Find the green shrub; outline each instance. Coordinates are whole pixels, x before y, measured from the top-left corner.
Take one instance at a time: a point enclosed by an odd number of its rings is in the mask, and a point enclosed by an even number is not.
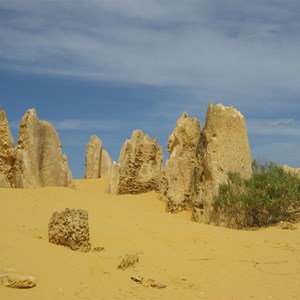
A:
[[[215,215],[225,217],[227,223],[229,227],[259,227],[274,224],[280,221],[293,221],[300,209],[300,180],[296,175],[285,172],[282,167],[278,166],[273,162],[263,164],[259,164],[257,161],[253,161],[253,174],[251,178],[247,180],[242,179],[239,173],[232,172],[228,174],[228,183],[220,185],[218,196],[214,198],[213,205]]]

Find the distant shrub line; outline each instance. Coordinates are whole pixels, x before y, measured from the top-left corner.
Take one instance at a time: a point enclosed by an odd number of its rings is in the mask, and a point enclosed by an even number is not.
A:
[[[252,165],[253,169],[253,174],[251,178],[246,180],[241,177],[239,173],[233,172],[228,173],[228,183],[220,185],[218,196],[214,198],[213,203],[214,214],[219,218],[223,218],[228,227],[244,228],[251,227],[261,227],[275,224],[281,221],[293,221],[300,216],[300,180],[296,175],[285,172],[283,168],[272,162],[261,164],[254,160]]]

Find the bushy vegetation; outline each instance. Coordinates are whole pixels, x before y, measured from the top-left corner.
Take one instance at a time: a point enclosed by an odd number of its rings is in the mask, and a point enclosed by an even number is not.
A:
[[[247,180],[242,179],[239,173],[228,173],[228,183],[224,184],[219,187],[219,194],[213,201],[214,214],[226,220],[227,226],[240,228],[251,227],[260,227],[275,224],[281,221],[294,221],[300,211],[300,180],[296,175],[285,172],[282,167],[278,166],[273,162],[263,164],[259,164],[257,161],[253,161],[253,174],[251,178]]]

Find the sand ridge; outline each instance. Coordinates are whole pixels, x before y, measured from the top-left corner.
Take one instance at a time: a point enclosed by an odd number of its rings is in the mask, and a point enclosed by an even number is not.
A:
[[[189,213],[169,214],[165,212],[165,204],[159,200],[155,192],[136,195],[112,195],[104,193],[108,183],[108,178],[86,180],[75,180],[75,188],[55,187],[45,187],[32,190],[22,189],[0,189],[0,269],[11,268],[18,272],[32,275],[37,278],[37,287],[26,290],[18,290],[0,286],[0,299],[300,299],[300,224],[295,225],[298,230],[283,230],[276,227],[252,231],[240,231],[191,222]],[[105,247],[101,252],[80,253],[48,242],[48,223],[53,212],[67,208],[86,209],[89,213],[90,234],[92,247]],[[125,254],[138,254],[139,260],[136,265],[123,271],[116,268]],[[134,282],[131,276],[139,276],[166,284],[166,288],[158,289]]]

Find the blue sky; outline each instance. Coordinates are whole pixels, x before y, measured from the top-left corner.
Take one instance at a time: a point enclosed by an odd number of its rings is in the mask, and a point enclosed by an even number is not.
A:
[[[19,121],[27,109],[35,107],[40,118],[52,122],[59,134],[63,145],[63,151],[67,153],[74,177],[79,178],[84,174],[85,145],[92,134],[98,135],[114,160],[118,160],[119,151],[125,139],[129,138],[133,130],[139,128],[158,140],[164,149],[177,120],[184,111],[200,119],[203,128],[208,101],[234,106],[242,112],[246,119],[253,157],[263,160],[273,160],[281,164],[286,163],[295,167],[300,165],[300,1],[296,0],[171,0],[166,1],[146,0],[0,0],[0,103],[7,114],[16,143]]]

